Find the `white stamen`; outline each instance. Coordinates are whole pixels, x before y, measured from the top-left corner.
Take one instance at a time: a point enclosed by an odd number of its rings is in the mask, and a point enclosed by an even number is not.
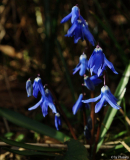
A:
[[[105,93],[103,92],[108,91],[109,91],[109,87],[106,85],[101,88],[101,92]]]
[[[34,79],[36,80],[35,81],[37,82],[42,78],[38,77]]]
[[[58,113],[56,113],[55,116],[60,117],[60,114]]]
[[[84,80],[88,79],[88,76],[86,76],[85,75]]]
[[[49,89],[47,89],[44,91],[48,94],[49,93]]]
[[[95,52],[102,51],[102,48],[95,48],[94,50]]]
[[[83,54],[80,56],[80,60],[85,59],[87,58],[86,54]]]
[[[80,23],[83,22],[81,20],[77,20],[79,24]]]

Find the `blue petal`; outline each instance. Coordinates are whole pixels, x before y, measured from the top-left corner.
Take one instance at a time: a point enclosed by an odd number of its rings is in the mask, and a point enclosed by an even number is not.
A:
[[[95,88],[94,84],[93,83],[90,79],[89,77],[86,79],[84,79],[84,85],[90,90],[94,90]]]
[[[78,109],[82,107],[82,104],[83,94],[80,94],[78,98],[78,99],[74,105],[72,109],[74,115],[77,113]]]
[[[33,110],[40,106],[43,100],[41,97],[41,100],[36,104],[32,107],[28,108],[28,110]]]
[[[42,111],[44,118],[48,113],[48,101],[44,100],[44,101],[41,105]]]
[[[53,113],[57,113],[56,108],[54,104],[49,102],[48,105],[51,109]]]
[[[115,100],[116,99],[112,99],[114,98],[108,95],[109,94],[104,94],[104,97],[107,102],[114,108],[116,109],[120,109],[121,108],[117,103]]]
[[[90,32],[88,28],[87,29],[83,23],[82,28],[82,30],[85,37],[94,47],[95,45],[95,40],[93,36]]]
[[[72,13],[69,13],[67,16],[62,19],[60,23],[64,23],[70,19],[72,15]]]
[[[33,90],[33,88],[31,80],[27,80],[26,85],[27,97],[28,97],[32,96]]]
[[[103,82],[102,81],[102,80],[97,77],[99,76],[95,75],[93,76],[91,76],[90,79],[94,84],[95,86]]]
[[[81,19],[86,28],[88,28],[88,24],[87,26],[86,22],[82,16],[80,14],[80,19]]]
[[[45,92],[44,88],[42,84],[42,81],[40,79],[38,82],[39,90],[42,96],[45,97]]]
[[[102,97],[100,101],[95,105],[95,113],[98,113],[103,106],[105,101],[106,100]]]
[[[73,75],[81,68],[81,64],[80,66],[76,67],[74,70]]]
[[[118,74],[114,68],[113,64],[109,61],[107,60],[105,56],[104,55],[105,59],[105,64],[116,74]]]
[[[79,8],[76,6],[72,7],[72,9],[71,13],[72,13],[71,21],[72,25],[76,20],[77,22],[77,20],[79,17],[80,13],[79,12]]]
[[[53,103],[53,98],[51,93],[49,89],[46,89],[45,92],[45,94],[49,101]]]
[[[33,95],[36,99],[37,98],[39,91],[38,83],[34,81],[33,86]]]
[[[97,97],[86,100],[82,100],[83,103],[87,103],[94,102],[98,101],[101,97],[101,94]]]
[[[55,126],[58,131],[60,129],[62,125],[62,124],[60,116],[56,116],[55,114]]]
[[[83,64],[81,64],[80,69],[79,75],[82,76],[85,74],[86,70],[86,66]]]
[[[70,28],[67,33],[68,38],[69,37],[72,36],[73,33],[77,26],[77,23],[74,23]]]

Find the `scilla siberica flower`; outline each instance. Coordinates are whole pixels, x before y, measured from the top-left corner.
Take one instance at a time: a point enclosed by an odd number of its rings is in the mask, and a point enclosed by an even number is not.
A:
[[[39,77],[38,77],[34,79],[33,88],[33,95],[36,99],[37,98],[39,91],[43,97],[45,96],[45,92],[44,88],[42,84],[41,78]]]
[[[99,45],[97,45],[92,54],[88,62],[88,66],[90,70],[92,76],[92,73],[94,73],[98,75],[99,76],[101,75],[104,70],[106,70],[107,66],[108,67],[116,74],[118,74],[114,68],[113,64],[109,61],[107,59],[105,56],[105,53],[104,55],[103,51]]]
[[[41,78],[37,77],[38,78],[35,78],[33,85],[33,94],[35,98],[37,98],[39,91],[41,94],[41,98],[39,102],[32,107],[27,110],[33,110],[40,106],[41,106],[42,111],[44,118],[48,113],[48,107],[50,107],[53,113],[57,113],[55,105],[53,103],[53,99],[51,94],[49,90],[48,89],[44,90],[44,88],[42,84]]]
[[[91,137],[91,134],[90,130],[86,124],[84,127],[84,135],[88,141]]]
[[[120,109],[121,107],[117,104],[117,100],[112,94],[110,90],[107,85],[106,85],[102,87],[101,90],[101,94],[97,97],[86,100],[82,100],[83,103],[87,103],[94,102],[98,101],[100,98],[100,100],[95,106],[95,113],[99,112],[102,107],[108,104],[112,106],[112,107],[116,109]]]
[[[89,77],[85,75],[84,76],[84,84],[81,85],[83,85],[89,89],[90,90],[94,90],[96,85],[100,84],[102,81],[103,80],[99,79],[97,75],[96,75]]]
[[[78,99],[74,105],[72,109],[73,114],[75,115],[80,107],[81,110],[82,109],[83,103],[82,102],[83,98],[83,94],[80,94]],[[88,109],[90,108],[89,104],[86,103],[85,107]]]
[[[60,130],[62,125],[61,118],[59,113],[56,113],[55,116],[55,126],[57,130]]]
[[[26,85],[27,97],[28,97],[32,96],[33,90],[32,83],[30,79],[28,79],[26,83]]]
[[[88,71],[88,63],[86,54],[83,53],[80,57],[79,59],[79,63],[75,68],[74,70],[73,68],[73,74],[74,74],[79,70],[80,70],[79,73],[80,76],[83,76],[86,72],[87,69]]]
[[[74,37],[74,43],[75,43],[79,42],[77,41],[81,39],[82,41],[86,39],[94,46],[95,44],[95,40],[93,36],[90,31],[89,31],[87,22],[85,22],[85,25],[82,20],[77,20],[72,24],[71,28],[70,28],[65,36],[68,37]]]

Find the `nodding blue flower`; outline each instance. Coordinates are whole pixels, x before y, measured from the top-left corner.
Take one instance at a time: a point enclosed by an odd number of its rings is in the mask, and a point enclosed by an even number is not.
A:
[[[100,98],[100,100],[95,106],[95,113],[98,113],[102,107],[107,105],[108,104],[112,107],[116,109],[120,109],[121,108],[117,103],[118,100],[114,97],[109,88],[106,84],[105,87],[104,85],[101,89],[101,94],[97,97],[86,100],[82,100],[83,103],[87,103],[94,102],[98,101]]]
[[[37,98],[39,91],[44,98],[45,94],[44,88],[42,84],[41,78],[39,77],[38,77],[34,79],[33,88],[33,95],[36,99]]]
[[[82,20],[76,20],[72,25],[65,36],[68,37],[74,37],[74,43],[76,43],[81,39],[82,41],[86,39],[94,46],[95,45],[95,41],[93,36],[90,32],[88,28],[88,24],[84,19],[84,23]]]
[[[96,85],[100,84],[101,82],[102,84],[102,80],[97,77],[99,76],[96,75],[89,77],[85,75],[84,76],[84,84],[82,85],[86,86],[89,90],[94,90]]]
[[[49,106],[53,113],[57,113],[56,108],[52,101],[49,101],[49,98],[45,97],[42,96],[39,102],[32,107],[31,107],[27,110],[33,110],[40,106],[41,106],[42,111],[44,118],[48,113],[48,106]]]
[[[88,70],[88,63],[86,54],[83,53],[80,57],[79,59],[79,63],[75,68],[74,70],[73,68],[73,74],[74,74],[79,70],[80,70],[79,75],[82,76],[86,73],[86,70]]]
[[[71,18],[71,23],[73,24],[78,18],[79,20],[80,15],[80,11],[78,7],[77,6],[73,6],[75,7],[72,7],[71,13],[70,13],[61,20],[61,23],[65,23],[67,21]]]
[[[62,125],[61,118],[59,113],[56,113],[55,116],[55,126],[57,130],[60,130]]]
[[[102,76],[101,75],[106,68],[108,67],[116,74],[118,74],[114,68],[113,64],[109,61],[107,59],[105,56],[105,53],[104,55],[103,51],[99,45],[97,45],[92,54],[88,62],[88,65],[92,76],[92,73],[94,73],[98,75],[98,76]]]
[[[30,79],[28,79],[26,83],[26,85],[27,97],[28,97],[32,96],[33,92],[33,88],[32,83]]]
[[[87,137],[85,138],[89,140],[91,138],[91,134],[90,130],[87,125],[84,127],[84,136]]]
[[[82,99],[83,101],[83,94],[80,94],[78,98],[78,99],[74,105],[72,109],[73,114],[75,115],[80,107],[81,110],[83,106]],[[86,103],[85,107],[88,109],[90,108],[89,104]]]

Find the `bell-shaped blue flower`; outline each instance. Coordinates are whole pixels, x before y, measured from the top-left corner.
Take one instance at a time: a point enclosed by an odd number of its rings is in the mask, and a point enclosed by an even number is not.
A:
[[[104,85],[101,89],[101,94],[97,97],[86,100],[82,100],[83,103],[86,103],[95,102],[99,100],[100,100],[95,106],[95,113],[98,113],[102,107],[106,105],[107,104],[108,104],[112,107],[116,109],[120,109],[121,108],[117,103],[117,99],[114,97],[109,88],[106,84],[105,87]]]
[[[98,75],[99,76],[101,76],[104,70],[106,70],[107,66],[108,67],[116,74],[118,74],[114,68],[113,64],[109,61],[107,60],[104,53],[103,52],[103,51],[99,45],[97,45],[92,54],[88,62],[88,66],[90,70],[92,76],[92,73],[94,73]]]
[[[78,99],[74,105],[72,109],[73,114],[75,115],[80,107],[81,110],[82,109],[83,103],[82,102],[83,98],[83,94],[80,94],[78,98]],[[86,103],[85,106],[88,110],[90,108],[89,104]]]
[[[91,137],[91,133],[90,130],[87,125],[84,127],[84,135],[88,141]]]
[[[71,18],[71,23],[73,24],[78,18],[79,20],[80,15],[80,11],[78,7],[77,6],[73,6],[75,7],[72,7],[71,13],[70,13],[61,20],[61,23],[65,23],[67,21]]]
[[[33,92],[33,88],[32,83],[30,79],[28,79],[26,83],[26,85],[27,97],[28,97],[32,96]]]
[[[55,116],[55,126],[57,130],[60,130],[62,125],[61,118],[59,113],[56,113]]]
[[[86,86],[89,90],[94,90],[96,85],[100,84],[101,82],[102,84],[102,80],[97,77],[99,76],[96,75],[89,77],[85,75],[84,76],[84,84],[82,85]]]
[[[44,118],[48,113],[48,106],[49,106],[53,113],[57,113],[56,108],[52,101],[49,101],[49,98],[45,97],[42,96],[39,102],[32,107],[31,107],[27,110],[33,110],[40,106],[41,106],[42,111]]]
[[[33,88],[33,95],[36,99],[37,98],[39,91],[44,98],[45,94],[44,88],[42,84],[41,78],[39,77],[38,77],[34,79]]]
[[[82,76],[86,73],[86,70],[88,70],[88,63],[86,54],[83,53],[80,57],[79,60],[79,64],[75,67],[77,68],[73,69],[73,74],[75,74],[78,70],[79,72],[79,75]],[[79,71],[79,70],[80,70],[81,71]]]
[[[74,37],[74,43],[76,43],[81,39],[82,41],[86,39],[94,46],[95,45],[95,41],[93,36],[90,32],[88,28],[88,26],[87,21],[86,23],[84,19],[84,23],[82,20],[76,20],[72,25],[65,36],[68,37]]]

